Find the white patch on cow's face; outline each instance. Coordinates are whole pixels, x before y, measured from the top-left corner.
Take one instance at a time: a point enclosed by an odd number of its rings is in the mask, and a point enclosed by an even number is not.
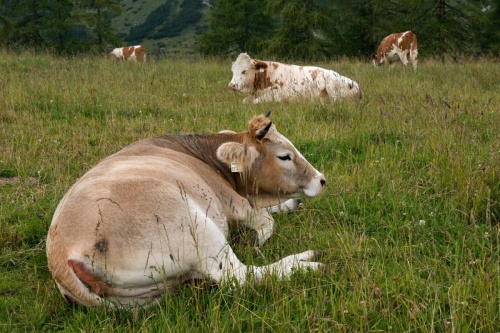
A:
[[[230,89],[247,93],[251,93],[253,90],[253,86],[255,74],[255,69],[252,68],[252,59],[245,53],[241,53],[233,64],[231,70],[232,70],[233,76],[228,86]]]

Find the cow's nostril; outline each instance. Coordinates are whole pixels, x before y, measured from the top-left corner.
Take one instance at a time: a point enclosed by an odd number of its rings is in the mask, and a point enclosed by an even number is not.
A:
[[[325,186],[326,184],[326,180],[325,179],[321,179],[320,182],[322,186]]]

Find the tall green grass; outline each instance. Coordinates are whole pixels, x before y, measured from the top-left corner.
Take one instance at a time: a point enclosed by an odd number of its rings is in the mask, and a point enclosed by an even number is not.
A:
[[[143,65],[112,62],[106,59],[80,57],[65,59],[44,54],[0,54],[0,331],[9,332],[137,332],[500,332],[499,222],[500,218],[500,64],[490,60],[470,60],[455,64],[421,60],[418,72],[373,67],[369,62],[345,60],[315,65],[330,68],[360,82],[365,93],[363,101],[346,100],[333,104],[309,103],[272,103],[256,105],[241,104],[244,95],[226,89],[231,76],[231,60],[154,59]],[[296,273],[288,282],[271,279],[257,285],[249,284],[234,291],[186,285],[175,295],[166,295],[160,305],[135,311],[109,311],[103,308],[72,307],[63,300],[48,272],[44,241],[55,207],[72,183],[103,158],[138,139],[170,133],[207,133],[227,129],[245,131],[249,118],[271,110],[273,122],[327,178],[327,190],[324,196],[306,202],[305,208],[295,213],[276,216],[277,228],[272,238],[256,254],[251,231],[232,232],[231,244],[244,263],[267,264],[286,255],[310,249],[324,250],[325,273]]]

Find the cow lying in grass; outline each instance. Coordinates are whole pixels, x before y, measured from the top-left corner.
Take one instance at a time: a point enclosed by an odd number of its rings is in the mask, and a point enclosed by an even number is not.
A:
[[[325,101],[334,101],[340,98],[353,96],[362,97],[362,91],[358,83],[331,70],[325,69],[319,67],[290,65],[272,61],[263,61],[251,58],[245,53],[241,53],[232,66],[233,77],[228,85],[230,89],[246,93],[249,95],[242,101],[255,103],[274,101],[278,102],[285,101],[306,100],[319,99]]]
[[[271,236],[274,221],[266,208],[279,204],[283,198],[314,197],[322,193],[326,182],[324,176],[306,161],[289,140],[279,133],[267,117],[259,116],[250,120],[248,132],[239,133],[231,132],[203,135],[171,135],[138,141],[100,162],[77,181],[64,196],[56,210],[47,236],[47,252],[49,268],[61,292],[67,299],[89,306],[97,306],[107,302],[112,305],[125,307],[149,304],[179,283],[191,279],[209,279],[221,285],[229,283],[245,283],[248,277],[257,282],[267,274],[274,274],[280,278],[287,278],[295,269],[308,268],[315,270],[321,267],[320,263],[313,261],[317,253],[311,250],[290,256],[263,267],[243,265],[235,255],[227,240],[230,221],[256,230],[260,245]]]

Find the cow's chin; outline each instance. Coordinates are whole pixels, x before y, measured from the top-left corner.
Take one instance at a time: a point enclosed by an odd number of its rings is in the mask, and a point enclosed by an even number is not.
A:
[[[303,193],[305,196],[310,198],[315,197],[319,195],[323,192],[323,186],[318,182],[314,182],[310,187],[306,188],[303,189]]]

